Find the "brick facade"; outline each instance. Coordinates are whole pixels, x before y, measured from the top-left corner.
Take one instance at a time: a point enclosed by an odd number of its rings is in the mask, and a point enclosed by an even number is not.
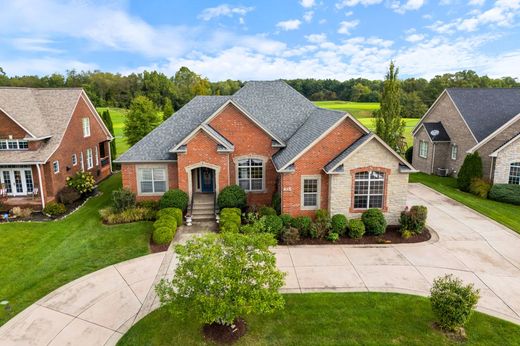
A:
[[[505,147],[499,152],[497,157],[494,160],[494,169],[493,184],[506,184],[509,182],[510,168],[512,163],[516,163],[520,162],[520,140],[518,137],[514,142]]]
[[[8,139],[10,135],[14,139],[22,139],[28,136],[25,130],[24,130],[9,117],[4,113],[0,109],[0,139]]]

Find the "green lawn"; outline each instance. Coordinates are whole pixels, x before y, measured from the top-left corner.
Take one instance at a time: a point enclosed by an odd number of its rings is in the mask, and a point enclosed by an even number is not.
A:
[[[450,340],[442,333],[432,328],[433,318],[428,299],[415,296],[385,293],[310,293],[285,295],[286,301],[286,309],[273,315],[261,316],[247,317],[248,329],[247,333],[236,345],[461,345]],[[169,315],[166,309],[162,308],[153,312],[135,325],[123,337],[117,345],[207,345],[200,333],[201,326],[193,322],[192,318],[180,318]],[[463,345],[518,345],[520,341],[520,326],[479,313],[475,313],[466,327],[468,341]]]
[[[109,110],[113,124],[114,130],[114,134],[116,138],[116,144],[117,156],[118,156],[127,151],[130,146],[126,142],[124,138],[123,129],[124,125],[125,117],[128,111],[128,110],[123,108],[103,107],[97,107],[97,111],[100,115],[104,110]]]
[[[415,173],[410,175],[409,181],[413,183],[421,183],[459,202],[496,221],[510,228],[520,234],[520,206],[480,198],[472,194],[458,190],[456,179],[451,177],[442,177],[424,174],[425,173]]]
[[[111,191],[121,186],[121,175],[115,175],[100,184],[102,195],[91,199],[80,209],[62,221],[39,223],[18,223],[0,224],[0,301],[8,300],[12,309],[10,313],[0,308],[0,325],[31,304],[57,288],[81,276],[118,262],[144,255],[149,253],[148,242],[151,230],[150,223],[144,222],[109,227],[101,224],[98,211],[110,203]]]
[[[357,118],[362,118],[373,117],[372,112],[380,108],[380,104],[376,102],[359,102],[341,101],[337,100],[335,101],[315,101],[314,104],[319,107],[335,110],[344,111],[348,112]]]

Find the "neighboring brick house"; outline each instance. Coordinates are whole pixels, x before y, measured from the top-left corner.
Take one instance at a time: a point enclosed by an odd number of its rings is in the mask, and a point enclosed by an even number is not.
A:
[[[457,175],[467,154],[478,152],[482,159],[484,177],[496,183],[507,183],[520,184],[520,88],[501,89],[497,88],[455,88],[444,90],[413,130],[414,139],[413,164],[418,170],[428,174]]]
[[[232,96],[197,96],[115,161],[122,164],[123,186],[135,191],[139,199],[157,199],[168,189],[179,188],[187,192],[192,200],[201,193],[216,194],[228,185],[238,184],[247,191],[249,205],[270,205],[274,194],[280,192],[282,213],[314,216],[316,209],[326,209],[333,213],[342,213],[350,217],[357,217],[369,207],[381,208],[391,223],[396,223],[400,211],[405,209],[408,173],[415,170],[376,136],[370,132],[348,113],[322,109],[317,107],[283,81],[264,82],[249,82]]]
[[[111,174],[109,143],[112,137],[83,89],[49,89],[0,87],[0,182],[3,194],[2,202],[10,207],[17,206],[29,206],[35,209],[42,208],[47,203],[56,199],[58,192],[66,185],[66,178],[81,170],[90,171],[98,182]]]

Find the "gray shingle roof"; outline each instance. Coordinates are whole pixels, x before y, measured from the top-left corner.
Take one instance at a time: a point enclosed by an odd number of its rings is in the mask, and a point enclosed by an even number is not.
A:
[[[425,122],[423,124],[428,134],[428,135],[433,142],[447,142],[451,140],[444,127],[441,122]],[[434,132],[435,134],[437,130],[437,135],[433,135]]]
[[[328,163],[326,164],[324,168],[326,173],[331,173],[332,170],[339,164],[349,156],[353,151],[373,137],[373,133],[369,133],[364,135],[357,140],[344,150],[337,156]]]
[[[57,148],[64,134],[72,114],[83,89],[74,88],[64,89],[12,88],[13,87],[0,87],[0,108],[33,135],[38,138],[52,136],[38,150],[32,151],[0,151],[0,163],[44,162]]]
[[[520,113],[520,88],[449,88],[447,91],[475,136],[478,142],[484,139],[507,122]]]

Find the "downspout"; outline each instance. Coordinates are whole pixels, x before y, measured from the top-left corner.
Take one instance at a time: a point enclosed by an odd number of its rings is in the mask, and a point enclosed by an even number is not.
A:
[[[38,177],[40,192],[40,196],[42,205],[42,209],[45,208],[45,202],[44,193],[43,189],[41,172],[40,168],[40,164],[36,164],[37,171],[38,173]]]
[[[435,144],[436,143],[432,142],[432,158],[431,169],[431,173],[429,174],[434,174],[434,170],[435,156]]]
[[[108,143],[109,163],[110,161],[110,174],[114,173],[113,172],[112,161],[111,155],[110,140]]]

